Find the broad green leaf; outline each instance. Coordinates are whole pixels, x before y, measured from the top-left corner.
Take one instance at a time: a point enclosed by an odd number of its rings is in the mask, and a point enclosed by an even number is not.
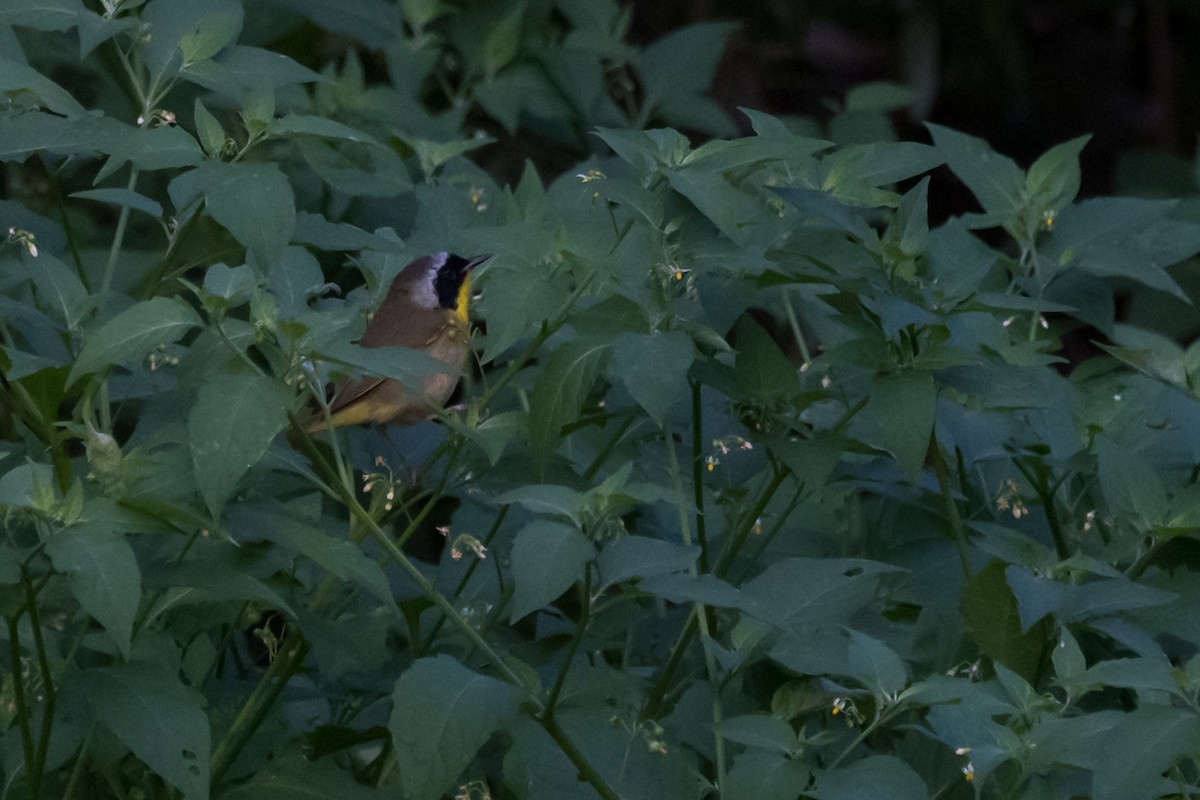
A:
[[[736,384],[740,399],[766,404],[770,404],[790,397],[799,391],[797,367],[792,364],[762,327],[746,316],[739,322],[735,332],[735,348],[737,352],[735,367]]]
[[[1176,782],[1161,778],[1162,773],[1182,757],[1193,758],[1200,747],[1200,716],[1190,709],[1145,705],[1127,714],[1101,745],[1093,778],[1093,796],[1098,800],[1149,800],[1177,791]]]
[[[514,622],[552,602],[583,577],[583,570],[587,569],[596,552],[592,543],[573,526],[549,520],[535,520],[516,533],[511,556],[514,588],[513,607],[509,618]]]
[[[1163,521],[1168,511],[1168,497],[1161,478],[1146,460],[1126,446],[1103,434],[1096,439],[1097,474],[1106,502],[1112,510],[1140,520],[1147,524],[1158,524]]]
[[[290,239],[296,223],[294,196],[288,178],[273,164],[229,164],[217,162],[207,162],[196,169],[192,180],[204,197],[208,213],[253,254],[261,270],[268,272],[273,268]]]
[[[204,162],[204,153],[196,139],[180,126],[162,126],[142,128],[121,124],[105,144],[112,157],[100,174],[106,177],[127,161],[131,162],[141,170],[148,171],[179,168],[198,165]]]
[[[856,421],[860,434],[867,443],[891,453],[910,480],[916,481],[922,469],[933,429],[936,407],[937,389],[931,373],[909,370],[899,373],[879,375],[872,382],[868,394],[870,402]]]
[[[373,137],[366,133],[334,120],[318,116],[289,113],[283,117],[273,120],[267,128],[268,135],[284,137],[298,135],[307,135],[316,137],[349,141],[379,146],[379,144]]]
[[[749,714],[731,718],[722,722],[719,728],[720,735],[727,740],[750,747],[773,751],[783,754],[791,754],[798,750],[798,742],[796,733],[788,723],[774,716],[763,714]]]
[[[396,607],[393,593],[382,568],[360,548],[345,538],[339,538],[328,531],[315,527],[281,505],[252,505],[240,504],[228,510],[228,526],[238,541],[271,541],[283,548],[308,558],[335,576],[364,589],[377,599],[391,607]]]
[[[37,105],[46,110],[62,116],[72,118],[84,116],[87,112],[66,90],[31,67],[8,58],[0,57],[0,94],[15,94],[25,90],[37,97]]]
[[[292,392],[280,382],[250,374],[225,374],[202,386],[188,417],[187,424],[194,470],[204,501],[214,516],[218,516],[243,475],[261,459],[271,441],[288,423],[286,411],[293,401]]]
[[[615,339],[610,369],[625,385],[633,397],[652,419],[661,424],[672,406],[689,393],[687,375],[696,351],[689,335],[679,332],[647,334],[625,333]]]
[[[99,151],[107,151],[112,148],[120,129],[126,127],[108,118],[87,116],[76,119],[71,119],[40,111],[31,111],[17,116],[0,116],[0,161],[23,161],[34,153],[47,152],[66,155]]]
[[[1021,567],[1010,565],[1006,570],[1007,581],[1016,596],[1023,626],[1026,630],[1043,616],[1053,613],[1060,615],[1067,622],[1107,616],[1114,613],[1165,605],[1177,598],[1174,594],[1121,577],[1100,579],[1078,584],[1066,584],[1033,575]]]
[[[25,259],[25,265],[38,292],[39,306],[64,324],[68,330],[75,330],[91,306],[89,294],[75,270],[50,254],[42,252],[36,259]]]
[[[141,13],[141,20],[153,33],[142,46],[142,54],[155,79],[180,67],[185,54],[180,49],[185,46],[191,51],[192,61],[207,59],[235,38],[241,29],[243,16],[242,5],[232,0],[154,0]]]
[[[734,27],[728,22],[705,22],[693,24],[675,31],[652,43],[639,54],[635,62],[650,104],[661,104],[672,98],[690,95],[698,95],[709,87],[727,39]]]
[[[530,447],[536,460],[545,463],[560,443],[562,427],[576,419],[587,396],[610,354],[611,345],[607,343],[573,342],[560,347],[547,357],[541,372],[535,382],[530,400]]]
[[[561,515],[577,522],[586,499],[581,493],[568,487],[548,484],[530,484],[505,492],[494,499],[498,505],[518,504],[537,514]]]
[[[86,199],[139,211],[156,218],[162,218],[163,212],[161,204],[151,198],[133,191],[122,188],[105,188],[74,192],[70,196],[74,198]]]
[[[274,89],[296,84],[322,81],[321,76],[284,54],[261,48],[234,44],[227,47],[215,58],[194,63],[180,73],[180,77],[220,94],[236,98],[239,102],[246,96],[265,88]]]
[[[741,587],[742,593],[756,602],[762,619],[784,627],[793,627],[798,629],[840,625],[874,599],[882,575],[903,570],[883,563],[857,559],[788,558],[778,561]]]
[[[219,796],[221,800],[378,800],[380,793],[375,789],[357,783],[351,773],[343,769],[331,758],[313,760],[297,752],[270,761],[246,782]]]
[[[1052,626],[1049,617],[1043,617],[1028,626],[1023,626],[1018,609],[1018,602],[1005,576],[1005,565],[997,560],[992,560],[985,568],[971,577],[963,593],[960,608],[966,627],[983,653],[1027,679],[1035,675],[1054,643],[1051,639]]]
[[[133,625],[141,598],[141,576],[134,552],[123,536],[104,525],[95,523],[62,530],[47,541],[46,551],[57,570],[68,575],[70,588],[83,610],[102,624],[125,658],[129,658]]]
[[[869,144],[851,144],[837,149],[822,159],[820,170],[823,175],[819,185],[822,190],[837,196],[857,196],[863,187],[884,187],[928,171],[945,162],[945,155],[936,148],[913,142],[876,142]]]
[[[7,0],[0,8],[0,25],[32,28],[41,31],[63,31],[75,26],[84,10],[82,0]]]
[[[843,768],[816,773],[816,787],[807,791],[818,800],[880,800],[880,788],[885,787],[888,800],[929,800],[929,791],[922,779],[909,764],[897,757],[873,755],[854,762]]]
[[[67,380],[68,386],[79,378],[110,366],[139,362],[161,345],[174,343],[189,331],[201,324],[199,317],[192,308],[179,298],[157,297],[137,304],[107,321],[87,338],[81,351],[72,368]]]
[[[632,535],[612,540],[600,553],[597,564],[605,586],[611,586],[626,580],[686,571],[694,564],[700,552],[699,547],[689,547],[644,536]]]
[[[938,125],[926,123],[935,144],[951,170],[971,191],[996,224],[1014,226],[1024,204],[1025,174],[1012,160],[995,152],[984,140]]]
[[[194,117],[199,141],[209,158],[218,159],[224,148],[226,137],[225,133],[221,125],[214,115],[208,110],[198,96],[194,103]]]
[[[642,579],[637,586],[641,590],[674,603],[696,603],[721,608],[735,608],[751,611],[755,610],[753,600],[727,582],[710,574],[659,574]]]
[[[32,509],[51,513],[60,500],[60,496],[51,465],[29,461],[18,466],[6,464],[6,471],[0,475],[0,507],[6,507],[10,509]]]
[[[1168,218],[1178,201],[1113,197],[1088,199],[1063,208],[1055,219],[1053,230],[1042,250],[1047,261],[1060,269],[1072,266],[1098,276],[1126,277],[1184,300],[1186,295],[1165,268],[1200,251],[1200,226],[1190,222]]]
[[[132,663],[114,667],[86,670],[78,675],[81,687],[95,709],[97,721],[110,731],[152,770],[181,792],[187,800],[202,800],[209,797],[210,728],[208,719],[191,692],[160,665]]]
[[[236,39],[241,30],[243,19],[243,10],[239,5],[206,16],[181,38],[180,46],[184,68],[196,63],[210,59]]]
[[[1089,134],[1052,147],[1031,165],[1026,176],[1025,191],[1028,203],[1034,213],[1049,211],[1055,212],[1073,201],[1079,190],[1081,178],[1079,163],[1079,154],[1091,138]]]
[[[849,631],[850,637],[848,655],[852,670],[851,675],[878,696],[894,694],[904,689],[908,681],[907,673],[903,662],[895,652],[882,642],[853,629]]]
[[[722,792],[724,800],[793,800],[802,794],[809,784],[810,774],[807,767],[799,761],[790,759],[775,753],[748,751],[736,756]]]
[[[413,800],[435,800],[453,785],[492,733],[516,716],[521,696],[519,690],[496,679],[472,672],[448,655],[417,660],[397,679],[392,696],[393,706],[388,725],[405,794]]]
[[[884,243],[892,243],[906,256],[914,257],[925,252],[929,233],[928,220],[928,204],[927,199],[929,178],[925,177],[911,190],[905,194],[895,216],[890,224]]]

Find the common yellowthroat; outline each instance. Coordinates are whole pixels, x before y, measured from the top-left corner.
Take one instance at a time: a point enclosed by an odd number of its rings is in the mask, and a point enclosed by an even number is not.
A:
[[[413,260],[394,278],[385,298],[370,320],[357,344],[367,348],[403,346],[418,350],[447,364],[450,370],[424,377],[419,392],[390,378],[368,376],[343,382],[336,385],[329,409],[333,426],[373,423],[411,424],[429,418],[452,394],[469,351],[469,318],[470,272],[491,255],[481,255],[468,258],[443,252]],[[305,427],[309,433],[324,429],[328,424],[323,414]]]

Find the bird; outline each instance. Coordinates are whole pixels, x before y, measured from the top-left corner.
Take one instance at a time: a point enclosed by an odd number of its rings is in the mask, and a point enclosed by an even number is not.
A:
[[[420,391],[389,378],[366,376],[341,382],[335,386],[327,417],[322,413],[305,426],[306,432],[313,433],[327,428],[368,423],[409,425],[432,417],[452,394],[469,351],[470,330],[468,313],[471,271],[492,256],[488,254],[465,258],[445,251],[413,260],[393,280],[383,301],[371,318],[358,342],[360,347],[371,348],[403,346],[420,351],[447,364],[447,371],[423,376]]]

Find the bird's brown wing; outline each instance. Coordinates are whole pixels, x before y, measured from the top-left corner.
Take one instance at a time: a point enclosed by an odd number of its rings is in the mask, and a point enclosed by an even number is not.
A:
[[[418,350],[424,350],[443,335],[449,323],[441,310],[412,309],[403,335],[394,338],[396,331],[388,331],[383,324],[377,325],[381,315],[377,312],[368,325],[358,343],[362,347],[374,348],[388,346],[403,346]],[[386,380],[378,376],[365,376],[339,385],[330,406],[330,412],[334,413],[348,406],[377,388]],[[425,330],[425,336],[418,336],[413,334]],[[396,320],[392,318],[391,323],[395,324]]]

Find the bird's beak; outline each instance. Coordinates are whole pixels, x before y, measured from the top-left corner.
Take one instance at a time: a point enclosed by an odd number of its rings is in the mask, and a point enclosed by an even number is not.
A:
[[[468,258],[465,268],[468,272],[472,270],[492,257],[492,254],[481,254]]]

